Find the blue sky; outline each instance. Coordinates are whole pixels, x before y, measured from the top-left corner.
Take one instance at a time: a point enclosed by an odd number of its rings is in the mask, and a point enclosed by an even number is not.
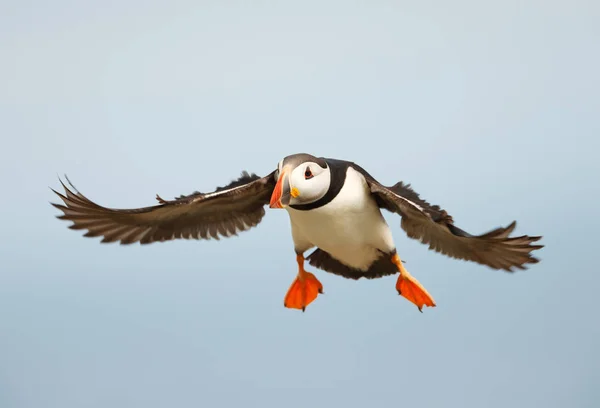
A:
[[[600,398],[596,378],[600,364],[597,290],[600,284],[596,264],[598,220],[600,103],[599,5],[592,1],[418,2],[206,2],[192,1],[50,2],[34,1],[0,3],[0,115],[2,194],[0,253],[0,406],[9,408],[238,406],[242,403],[269,407],[332,406],[589,407]],[[286,212],[270,210],[260,226],[235,238],[218,241],[181,241],[145,246],[102,245],[68,229],[48,202],[56,200],[48,187],[58,188],[57,174],[66,173],[85,195],[105,206],[125,208],[153,205],[156,192],[165,198],[224,185],[245,170],[267,175],[284,155],[301,152],[356,161],[384,184],[407,181],[426,199],[445,207],[461,228],[477,234],[517,219],[517,233],[544,235],[540,264],[513,275],[441,256],[404,236],[398,216],[387,214],[402,259],[438,302],[422,314],[394,291],[395,277],[355,282],[316,270],[326,292],[303,313],[283,308],[283,298],[297,270]]]

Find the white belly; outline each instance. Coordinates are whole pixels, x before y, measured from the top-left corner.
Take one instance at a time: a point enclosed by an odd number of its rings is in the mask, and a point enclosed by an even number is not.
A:
[[[288,207],[292,228],[292,233],[296,250],[303,251],[315,246],[329,253],[339,261],[351,267],[366,270],[377,259],[382,255],[380,251],[391,252],[395,247],[391,232],[369,190],[364,177],[353,169],[349,168],[344,186],[336,197],[329,203],[322,207],[306,211],[295,210]]]

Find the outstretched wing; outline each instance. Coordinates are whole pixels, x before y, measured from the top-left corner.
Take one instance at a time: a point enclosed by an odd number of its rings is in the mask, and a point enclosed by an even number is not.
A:
[[[157,195],[158,205],[150,207],[134,209],[109,209],[96,204],[83,195],[67,180],[74,192],[61,181],[65,191],[65,195],[53,190],[65,204],[50,203],[64,213],[56,218],[74,222],[69,228],[79,230],[87,230],[86,237],[103,237],[101,242],[106,243],[120,241],[121,244],[131,244],[137,242],[145,244],[176,239],[217,239],[221,236],[228,237],[256,226],[262,219],[265,213],[264,205],[268,204],[276,182],[275,171],[264,177],[244,172],[240,178],[223,187],[217,188],[214,192],[206,193],[197,192],[171,200],[164,200]]]
[[[402,216],[401,226],[410,238],[416,239],[429,246],[429,248],[453,258],[471,261],[494,268],[512,272],[513,268],[526,269],[525,264],[537,263],[539,260],[531,255],[532,250],[542,249],[543,245],[533,245],[541,236],[526,236],[508,237],[516,226],[516,220],[506,227],[498,228],[481,235],[472,235],[455,226],[452,218],[447,212],[436,205],[432,205],[420,197],[411,187],[400,182],[391,187],[383,186],[367,173],[361,169],[366,178],[372,193],[376,198],[380,207]]]

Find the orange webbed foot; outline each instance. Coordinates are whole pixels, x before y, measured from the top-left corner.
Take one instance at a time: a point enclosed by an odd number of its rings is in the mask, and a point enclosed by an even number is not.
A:
[[[306,307],[316,299],[318,295],[323,293],[323,287],[320,281],[311,273],[305,271],[296,278],[290,287],[285,297],[284,306],[289,308],[300,309],[304,312]]]
[[[435,302],[431,295],[427,291],[415,278],[410,275],[401,274],[397,280],[396,287],[398,293],[417,306],[422,313],[423,306],[434,307],[436,306]]]
[[[290,308],[300,309],[304,312],[307,306],[316,299],[318,295],[323,293],[323,286],[319,280],[311,273],[304,270],[304,259],[302,255],[297,255],[297,261],[299,269],[298,275],[290,287],[284,299],[284,306]]]
[[[404,267],[398,256],[394,254],[393,262],[397,265],[400,272],[396,285],[396,288],[399,294],[417,306],[422,313],[423,306],[434,307],[436,306],[435,302],[431,295],[427,291]]]

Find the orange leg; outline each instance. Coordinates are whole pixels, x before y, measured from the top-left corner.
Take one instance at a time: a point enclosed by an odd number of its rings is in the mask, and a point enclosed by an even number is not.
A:
[[[436,305],[434,300],[424,287],[405,269],[401,260],[397,254],[394,254],[391,261],[396,265],[400,273],[400,275],[397,281],[396,286],[398,293],[416,305],[422,313],[422,306],[436,307]]]
[[[290,287],[285,297],[284,306],[290,308],[300,309],[304,312],[306,307],[317,298],[318,294],[323,294],[323,287],[319,280],[310,272],[305,271],[304,266],[304,257],[301,255],[297,255],[297,261],[299,270],[297,277]]]

